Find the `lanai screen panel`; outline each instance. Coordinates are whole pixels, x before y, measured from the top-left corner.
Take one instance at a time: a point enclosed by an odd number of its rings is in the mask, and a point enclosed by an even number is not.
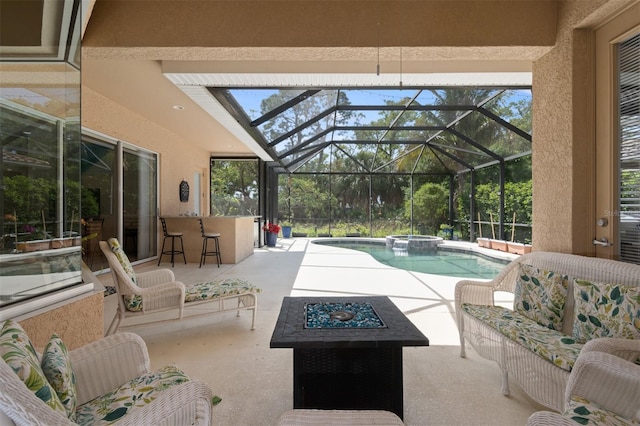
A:
[[[531,153],[531,127],[530,123],[531,87],[413,87],[297,88],[208,88],[214,95],[262,147],[271,153],[280,170],[291,173],[438,173],[461,173],[527,155]]]

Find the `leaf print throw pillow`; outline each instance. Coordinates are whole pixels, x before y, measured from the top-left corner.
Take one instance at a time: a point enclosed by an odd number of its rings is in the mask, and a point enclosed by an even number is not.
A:
[[[55,333],[49,341],[42,356],[41,367],[48,381],[54,389],[66,410],[68,418],[73,421],[75,420],[75,414],[77,403],[77,392],[75,375],[73,371],[70,358],[66,347],[60,338]]]
[[[26,333],[18,323],[11,320],[6,320],[0,332],[0,355],[6,364],[10,366],[13,370],[24,383],[27,388],[54,410],[58,411],[66,417],[67,413],[56,393],[47,380],[42,370],[36,353]]]
[[[628,286],[618,284],[602,283],[596,283],[585,280],[575,279],[574,283],[575,313],[573,331],[574,339],[583,343],[591,339],[601,337],[614,337],[634,339],[640,339],[640,287]]]
[[[543,326],[556,330],[561,332],[568,286],[568,276],[559,274],[534,267],[523,263],[520,267],[520,273],[516,283],[514,298],[514,310]]]

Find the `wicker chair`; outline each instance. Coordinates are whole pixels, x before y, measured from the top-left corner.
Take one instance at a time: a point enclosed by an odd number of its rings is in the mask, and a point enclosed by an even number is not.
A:
[[[100,247],[108,261],[112,274],[118,300],[117,312],[107,331],[107,335],[115,333],[126,318],[144,316],[149,314],[172,310],[176,311],[176,316],[162,320],[154,319],[153,323],[179,320],[185,317],[192,318],[227,311],[236,310],[239,317],[241,310],[253,310],[251,329],[255,329],[255,324],[257,309],[257,293],[261,290],[240,279],[229,279],[218,282],[200,283],[187,286],[181,282],[175,280],[174,272],[166,268],[135,274],[124,252],[119,251],[119,258],[106,241],[100,241]],[[185,309],[203,304],[208,304],[206,310],[202,305],[185,315]],[[110,244],[118,245],[117,239],[109,239]]]
[[[137,335],[130,333],[118,333],[69,352],[76,379],[78,406],[107,394],[122,385],[151,372],[147,349],[143,340]],[[156,398],[141,407],[132,408],[118,421],[117,425],[135,425],[148,424],[161,425],[182,424],[211,425],[212,393],[208,385],[198,380],[189,380],[186,382],[171,386],[156,394]],[[71,425],[76,424],[46,404],[31,391],[5,362],[0,360],[0,423],[5,424],[30,425]]]
[[[596,339],[586,343],[579,356],[570,375],[565,395],[565,411],[561,414],[544,411],[534,413],[527,421],[527,426],[594,424],[640,424],[640,364],[627,360],[636,357],[640,349],[640,340],[620,339]],[[590,403],[585,405],[585,400]]]

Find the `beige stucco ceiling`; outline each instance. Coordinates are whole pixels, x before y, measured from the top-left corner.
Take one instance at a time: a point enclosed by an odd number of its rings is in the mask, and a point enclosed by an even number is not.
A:
[[[233,136],[221,125],[161,74],[161,62],[150,60],[82,60],[82,84],[141,116],[165,128],[185,140],[211,152],[233,155],[251,155],[251,150]],[[184,106],[184,110],[175,110],[174,105]]]

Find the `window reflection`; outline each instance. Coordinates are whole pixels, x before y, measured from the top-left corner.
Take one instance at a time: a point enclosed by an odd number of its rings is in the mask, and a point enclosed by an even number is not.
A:
[[[82,140],[81,155],[82,162],[81,175],[83,191],[81,215],[83,223],[83,260],[93,270],[100,270],[107,266],[99,248],[99,241],[117,235],[117,225],[114,206],[114,197],[116,161],[115,145],[99,141]]]
[[[123,226],[124,231],[123,242],[125,251],[131,260],[148,258],[156,254],[157,210],[157,163],[155,154],[125,149],[123,155]]]
[[[0,191],[0,228],[2,235],[0,242],[0,276],[2,280],[0,291],[0,306],[17,302],[81,282],[81,258],[80,169],[79,70],[64,64],[20,64],[21,75],[29,77],[13,80],[16,64],[2,64],[3,80],[0,90],[0,141],[2,152],[0,159],[0,175],[2,191]]]
[[[84,243],[84,261],[94,271],[100,270],[106,267],[106,262],[98,246],[99,241],[114,237],[121,241],[130,260],[134,261],[154,257],[157,251],[157,199],[158,155],[115,140],[103,140],[84,134],[82,145],[82,212]]]

